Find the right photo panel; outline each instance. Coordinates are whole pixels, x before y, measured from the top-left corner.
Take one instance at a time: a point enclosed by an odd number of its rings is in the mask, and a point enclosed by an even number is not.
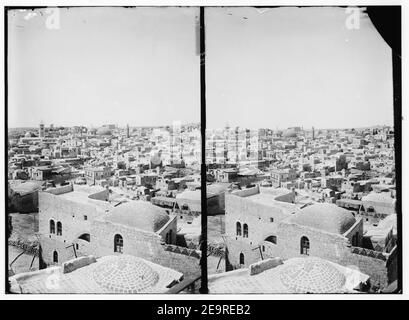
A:
[[[206,141],[208,238],[208,288],[210,294],[382,293],[395,292],[398,285],[400,216],[397,207],[395,153],[393,49],[379,32],[367,7],[286,7],[264,8],[242,7],[206,7],[205,11],[206,43]]]

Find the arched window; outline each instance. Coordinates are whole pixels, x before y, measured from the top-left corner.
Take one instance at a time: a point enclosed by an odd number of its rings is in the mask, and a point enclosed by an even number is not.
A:
[[[54,220],[50,220],[50,234],[55,234],[55,224]]]
[[[88,242],[90,242],[90,234],[84,233],[86,234],[83,234],[78,238],[84,240]]]
[[[248,226],[249,225],[245,224],[243,226],[243,237],[248,238]]]
[[[277,237],[273,235],[270,236],[265,239],[265,241],[270,242],[274,244],[277,244]]]
[[[245,264],[244,255],[243,253],[240,253],[239,259],[240,265],[244,265]]]
[[[57,222],[57,235],[62,235],[62,223],[61,222]]]
[[[58,263],[58,253],[59,252],[55,251],[53,253],[53,261],[54,263]]]
[[[242,223],[238,222],[236,224],[236,234],[237,236],[241,236],[242,234],[241,228],[241,224]]]
[[[301,239],[300,244],[300,249],[301,247],[300,253],[305,255],[309,255],[309,251],[310,247],[309,240],[307,237],[303,236]]]
[[[123,251],[123,239],[121,235],[117,234],[116,234],[114,238],[114,252],[122,253]]]

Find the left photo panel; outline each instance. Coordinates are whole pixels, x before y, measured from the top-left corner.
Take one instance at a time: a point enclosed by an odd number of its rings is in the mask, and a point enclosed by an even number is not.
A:
[[[200,55],[199,8],[133,7],[10,8],[6,9],[7,91],[6,122],[7,146],[7,196],[6,211],[8,215],[7,241],[8,292],[26,294],[55,293],[78,294],[198,293],[201,286],[201,196]]]

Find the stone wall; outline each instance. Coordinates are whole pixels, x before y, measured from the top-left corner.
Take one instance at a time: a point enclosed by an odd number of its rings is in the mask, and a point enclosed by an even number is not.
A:
[[[58,252],[59,259],[59,263],[63,262],[69,259],[76,258],[72,249],[65,249],[67,246],[78,243],[78,251],[89,252],[88,246],[85,242],[78,238],[85,234],[90,234],[92,222],[105,213],[101,207],[92,204],[92,200],[88,203],[75,202],[47,192],[39,192],[39,225],[40,241],[42,248],[43,259],[47,263],[53,263],[53,254],[54,250]],[[57,222],[61,222],[62,226],[62,235],[50,234],[50,222],[51,218],[55,223],[55,231],[57,231]]]
[[[363,240],[363,219],[361,218],[356,217],[356,223],[348,230],[342,235],[347,238],[351,244],[355,245],[356,246],[362,246]],[[358,236],[357,243],[353,244],[352,241],[352,239],[354,235],[357,235]]]
[[[131,255],[143,258],[149,260],[163,252],[162,243],[162,237],[159,235],[154,233],[132,228],[122,225],[104,221],[102,219],[94,221],[91,230],[92,238],[91,243],[92,249],[97,257],[102,256],[116,254],[114,251],[114,238],[117,233],[123,237],[123,254]]]
[[[48,266],[53,265],[60,265],[64,262],[75,258],[74,250],[71,243],[64,240],[63,241],[57,240],[49,235],[41,235],[40,237],[41,251],[42,259]],[[56,251],[58,255],[58,262],[54,264],[54,251]],[[77,251],[77,256],[81,256],[85,254],[83,254],[79,251]]]
[[[234,237],[231,236],[227,237],[228,256],[226,260],[226,269],[231,268],[247,267],[253,263],[265,259],[275,257],[279,257],[285,260],[291,258],[305,256],[301,254],[301,237],[306,236],[309,241],[309,256],[315,256],[352,268],[358,269],[371,277],[372,283],[379,284],[381,288],[385,287],[388,283],[388,271],[386,265],[386,261],[375,256],[359,254],[352,251],[349,239],[342,235],[334,234],[286,222],[282,222],[276,228],[271,230],[271,235],[277,236],[277,244],[265,241],[259,243],[248,238]],[[361,221],[351,228],[349,235],[358,230],[360,231],[362,227]],[[240,253],[244,254],[244,265],[240,267]]]
[[[68,184],[68,185],[56,187],[54,188],[50,188],[45,191],[48,193],[50,193],[56,195],[67,193],[73,191],[73,186],[72,184]]]
[[[169,236],[169,240],[168,244],[176,244],[177,232],[177,217],[178,216],[174,215],[169,217],[171,218],[170,219],[157,233],[161,238],[162,241],[166,241],[166,235],[168,234]]]
[[[388,215],[396,213],[396,209],[395,206],[396,200],[392,203],[377,201],[372,201],[364,200],[363,198],[362,202],[363,206],[367,212],[370,207],[374,208],[375,213],[379,214]]]
[[[251,201],[248,199],[228,194],[226,196],[225,234],[233,239],[243,241],[251,245],[257,245],[268,236],[274,233],[280,221],[291,216],[291,214],[283,213],[280,208],[275,208],[271,206]],[[242,236],[236,236],[236,223],[241,222]],[[243,225],[248,224],[248,238],[243,238]]]
[[[345,254],[336,262],[342,265],[352,268],[359,269],[361,272],[370,276],[371,284],[377,286],[379,285],[380,288],[385,288],[388,284],[388,270],[386,265],[386,261],[376,258],[362,255],[350,252],[349,254]]]
[[[102,208],[92,203],[84,203],[71,201],[45,192],[40,192],[39,196],[40,200],[39,225],[39,233],[47,236],[50,232],[50,221],[52,218],[55,222],[60,221],[62,224],[62,235],[58,236],[54,235],[57,239],[71,242],[80,236],[85,233],[90,233],[91,225],[92,221],[104,214],[104,212]]]

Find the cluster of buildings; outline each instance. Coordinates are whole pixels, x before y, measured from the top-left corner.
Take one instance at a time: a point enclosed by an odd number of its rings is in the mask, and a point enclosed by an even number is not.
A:
[[[225,292],[219,284],[231,280],[239,286],[245,281],[250,281],[246,287],[237,288],[238,292],[265,290],[259,284],[253,283],[254,277],[247,278],[253,266],[261,262],[279,258],[285,262],[293,259],[314,257],[322,260],[319,264],[330,264],[356,270],[369,277],[364,287],[366,291],[377,292],[396,286],[397,272],[397,228],[394,148],[393,128],[388,127],[342,130],[304,130],[299,127],[283,130],[243,130],[226,128],[209,133],[207,160],[213,180],[208,185],[225,185],[228,190],[225,194],[225,230],[223,236],[225,248],[225,265],[228,272],[217,274],[214,279],[213,292]],[[268,292],[276,292],[267,283],[264,288]],[[277,267],[266,262],[264,270]],[[307,292],[325,292],[312,289]],[[229,271],[238,269],[246,271]]]
[[[186,277],[198,278],[200,253],[197,249],[201,228],[192,228],[193,220],[198,220],[197,197],[200,192],[199,149],[200,128],[197,124],[181,125],[177,123],[170,127],[119,128],[114,125],[107,125],[95,130],[83,127],[63,128],[46,128],[41,124],[37,131],[12,132],[9,137],[9,212],[29,213],[38,211],[39,270],[32,275],[37,282],[32,283],[33,277],[19,274],[13,276],[15,292],[66,292],[70,290],[62,285],[65,273],[70,273],[69,278],[102,265],[108,264],[113,277],[122,270],[117,264],[129,265],[130,272],[148,269],[152,271],[152,277],[160,279],[164,272],[166,281],[158,288],[154,278],[150,289],[139,282],[138,273],[133,280],[124,273],[122,281],[95,278],[87,285],[78,280],[81,287],[70,289],[74,291],[116,293],[163,292]],[[59,288],[50,288],[44,285],[51,269],[62,279]],[[112,285],[105,286],[105,281],[112,281]],[[67,264],[75,267],[66,269]],[[131,287],[134,279],[136,288]],[[184,226],[188,232],[185,238]],[[127,278],[132,284],[125,284]]]
[[[397,233],[394,145],[393,129],[388,127],[342,130],[306,130],[296,127],[285,130],[227,128],[208,131],[206,138],[207,214],[220,216],[222,225],[218,234],[223,241],[216,254],[220,258],[215,274],[208,277],[210,293],[318,293],[385,292],[397,283]],[[167,127],[119,128],[112,124],[95,129],[83,127],[66,128],[40,125],[38,130],[23,130],[10,132],[8,150],[9,212],[39,212],[40,271],[33,275],[16,275],[12,277],[13,292],[115,292],[119,293],[164,292],[187,278],[193,282],[192,291],[200,273],[199,259],[201,201],[200,146],[200,125],[175,123]],[[44,286],[51,273],[58,276],[60,287]],[[131,274],[147,273],[147,283],[134,276],[124,274],[120,266],[126,266]],[[77,287],[69,287],[70,282],[78,283]]]

